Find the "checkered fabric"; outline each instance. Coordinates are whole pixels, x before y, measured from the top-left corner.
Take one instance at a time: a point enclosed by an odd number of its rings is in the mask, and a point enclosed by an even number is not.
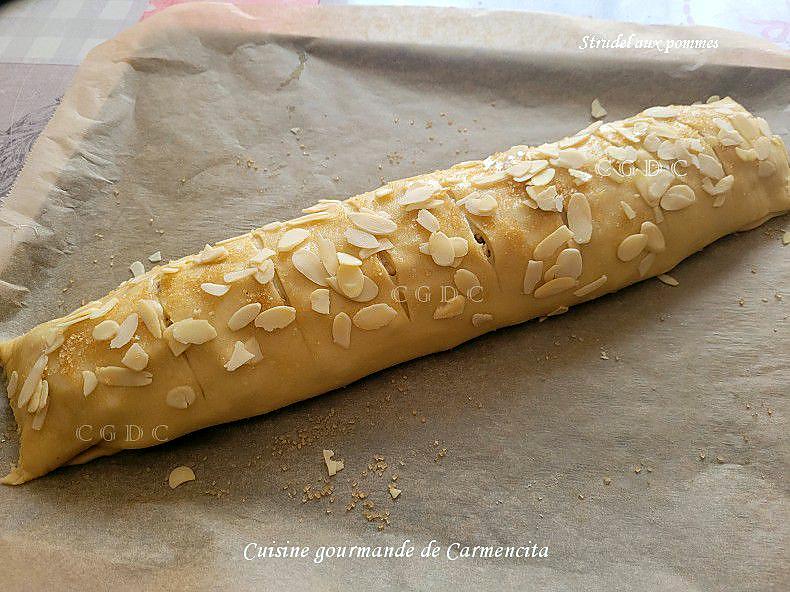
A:
[[[123,29],[139,21],[148,4],[148,0],[16,0],[0,6],[0,63],[14,63],[78,65],[89,50],[100,43],[114,36]]]

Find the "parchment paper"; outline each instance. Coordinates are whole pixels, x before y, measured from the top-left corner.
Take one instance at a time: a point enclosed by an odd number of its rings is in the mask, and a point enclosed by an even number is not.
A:
[[[786,216],[755,230],[721,240],[676,268],[677,288],[649,281],[547,320],[497,332],[453,350],[379,373],[347,388],[260,418],[206,430],[169,444],[58,471],[22,487],[0,489],[0,573],[6,589],[181,589],[332,590],[365,589],[586,590],[780,590],[788,587],[788,344],[786,289],[790,268],[780,239]],[[760,41],[720,30],[642,26],[521,13],[488,13],[447,10],[335,8],[297,9],[190,5],[164,11],[91,52],[1,209],[2,336],[13,336],[106,292],[128,276],[127,264],[159,250],[167,260],[275,219],[289,218],[320,198],[347,196],[392,179],[482,156],[513,144],[555,139],[589,124],[589,103],[598,96],[614,119],[653,105],[730,95],[767,120],[788,141],[788,55]],[[399,545],[407,538],[419,549],[434,538],[443,551],[437,558],[328,560],[296,559],[243,560],[244,544]],[[620,34],[664,39],[714,38],[720,47],[705,51],[578,50],[584,36]],[[548,546],[548,558],[448,560],[443,550],[454,541],[465,545]],[[3,399],[0,459],[4,469],[17,458],[12,414]],[[346,468],[331,480],[332,494],[302,503],[306,493],[327,487],[321,450],[333,449]],[[170,468],[192,465],[198,480],[171,491],[165,482]],[[386,487],[396,473],[401,495],[393,502]]]

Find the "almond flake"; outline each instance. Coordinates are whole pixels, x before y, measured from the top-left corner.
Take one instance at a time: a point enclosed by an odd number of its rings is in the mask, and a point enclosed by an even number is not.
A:
[[[118,304],[119,300],[115,297],[111,297],[106,301],[98,308],[91,311],[87,317],[92,319],[99,318],[104,316],[108,313]]]
[[[679,282],[673,276],[666,274],[662,274],[657,276],[660,281],[670,286],[678,286]]]
[[[230,286],[222,284],[210,283],[202,283],[200,287],[206,293],[213,296],[222,296],[228,292],[230,288]]]
[[[530,260],[527,266],[523,282],[523,293],[529,295],[533,293],[535,288],[540,280],[542,276],[544,263],[541,261]]]
[[[632,220],[636,217],[636,213],[632,207],[628,203],[624,201],[620,201],[621,208],[628,219]]]
[[[670,186],[675,177],[673,173],[665,169],[661,169],[654,175],[648,178],[648,192],[652,200],[651,205],[657,205],[658,202]]]
[[[110,342],[109,347],[113,349],[121,348],[130,342],[133,337],[138,327],[138,317],[137,313],[130,313],[120,325],[117,334]]]
[[[388,491],[392,499],[397,499],[402,492],[402,490],[398,488],[393,484],[395,483],[389,483],[388,486]]]
[[[514,181],[519,182],[525,182],[543,170],[548,166],[548,160],[530,160],[528,161],[519,162],[510,166],[505,172],[509,175],[513,177]]]
[[[751,148],[747,149],[736,147],[735,150],[736,154],[739,158],[741,160],[745,162],[749,162],[757,160],[757,154],[756,150]]]
[[[31,429],[36,431],[40,431],[43,426],[47,413],[48,407],[45,407],[36,413],[31,423]]]
[[[292,228],[283,233],[279,239],[277,245],[277,251],[282,252],[287,252],[292,250],[306,240],[309,236],[310,232],[302,228]]]
[[[442,320],[456,317],[462,314],[465,307],[466,299],[463,295],[457,295],[442,303],[435,309],[433,316],[434,320]]]
[[[351,245],[364,249],[376,248],[379,244],[378,239],[373,235],[367,232],[354,228],[349,228],[344,231],[344,236]]]
[[[328,283],[331,288],[353,301],[362,303],[371,301],[377,297],[379,290],[378,285],[372,280],[366,276],[363,276],[363,288],[360,294],[354,297],[350,297],[343,293],[337,282],[337,278],[333,277],[328,278]]]
[[[172,353],[176,357],[180,356],[181,354],[189,348],[189,344],[183,344],[177,341],[173,335],[173,325],[169,325],[163,332],[163,337]]]
[[[230,358],[223,367],[228,371],[232,372],[253,359],[255,356],[245,348],[244,343],[240,341],[235,341],[233,349]]]
[[[247,278],[254,275],[258,270],[257,268],[245,268],[245,269],[229,272],[224,274],[223,277],[224,282],[229,283],[233,283]]]
[[[597,279],[585,285],[574,291],[574,295],[578,297],[582,297],[587,295],[593,292],[604,285],[608,279],[606,275],[602,275]]]
[[[290,306],[275,306],[261,312],[256,318],[254,322],[256,327],[260,327],[270,332],[275,330],[284,328],[291,324],[296,319],[296,309]]]
[[[425,209],[420,209],[417,214],[416,220],[418,224],[431,233],[439,231],[440,225],[438,218],[429,211]]]
[[[393,188],[390,186],[382,186],[374,191],[374,196],[379,199],[389,196],[393,193]]]
[[[187,409],[196,399],[196,394],[193,388],[187,385],[175,387],[169,390],[166,396],[166,404],[171,407],[178,409]]]
[[[529,185],[538,186],[543,186],[547,185],[553,180],[556,175],[556,170],[553,168],[546,168],[534,175],[528,182]]]
[[[96,368],[96,375],[99,382],[108,386],[129,387],[140,387],[149,385],[152,381],[152,375],[150,372],[138,371],[123,367],[111,366],[101,367]]]
[[[174,323],[168,328],[171,329],[173,338],[179,343],[186,345],[200,345],[212,340],[218,335],[213,326],[206,320],[201,319],[187,318]]]
[[[428,243],[429,254],[437,265],[444,266],[451,266],[455,259],[453,243],[447,235],[440,231],[431,234]]]
[[[13,398],[16,393],[16,389],[18,385],[18,381],[19,377],[18,373],[15,369],[14,371],[12,371],[7,384],[7,395],[9,399]]]
[[[656,106],[644,110],[642,114],[646,116],[651,117],[658,119],[666,119],[674,117],[680,112],[676,107],[670,106]]]
[[[572,231],[566,225],[562,225],[556,229],[545,238],[535,247],[533,255],[534,259],[539,260],[545,260],[551,257],[560,247],[574,236]]]
[[[490,195],[481,195],[469,198],[465,201],[464,205],[466,209],[470,214],[480,216],[490,216],[494,213],[498,206],[496,199]]]
[[[741,113],[736,113],[731,120],[733,126],[742,136],[751,141],[753,141],[761,134],[759,127],[755,121],[745,114]]]
[[[95,326],[92,332],[92,337],[98,341],[108,341],[114,338],[118,334],[119,324],[113,320],[105,320]]]
[[[733,175],[727,175],[721,179],[714,185],[709,178],[704,178],[702,184],[704,190],[711,195],[718,195],[726,193],[733,187],[735,179]]]
[[[251,337],[244,341],[244,346],[247,351],[253,354],[253,358],[247,363],[251,365],[260,362],[263,358],[263,354],[260,345],[255,337],[251,335]]]
[[[45,368],[48,362],[48,357],[45,355],[41,355],[32,366],[21,388],[17,402],[18,408],[21,408],[27,404],[41,380]]]
[[[333,242],[326,238],[322,237],[318,237],[316,240],[318,254],[325,269],[329,275],[336,275],[338,267],[338,262],[336,250]]]
[[[397,224],[383,215],[366,212],[353,212],[349,214],[349,218],[353,224],[362,230],[374,235],[384,235],[389,234],[397,230]]]
[[[332,332],[333,342],[346,349],[350,348],[350,342],[352,326],[352,320],[344,311],[334,317],[332,328]]]
[[[159,339],[162,337],[162,328],[164,324],[163,311],[159,302],[151,299],[141,299],[137,304],[136,309],[139,316],[143,323],[154,338]]]
[[[590,241],[592,233],[592,216],[589,203],[585,195],[581,193],[574,193],[569,200],[567,211],[567,218],[569,227],[574,236],[574,240],[580,244],[584,244]]]
[[[401,195],[396,200],[399,205],[408,207],[411,206],[420,206],[432,200],[433,196],[437,193],[443,190],[440,184],[433,180],[422,182],[417,182],[412,185]]]
[[[579,169],[587,160],[587,156],[581,150],[573,148],[567,148],[559,151],[557,158],[551,159],[550,164],[554,166],[568,169],[570,168]]]
[[[397,311],[387,304],[379,303],[360,309],[353,317],[353,324],[363,330],[375,330],[388,325],[397,317]]]
[[[264,248],[262,249],[258,249],[256,253],[248,262],[253,265],[259,266],[269,259],[276,255],[275,251],[269,248]]]
[[[593,118],[599,119],[605,117],[607,114],[607,110],[603,107],[598,98],[596,98],[592,101],[591,108],[591,114]]]
[[[171,471],[168,478],[169,488],[174,489],[187,482],[195,480],[195,474],[191,468],[184,466],[179,466]]]
[[[462,237],[449,237],[452,244],[454,257],[453,266],[455,266],[456,260],[463,257],[467,255],[469,250],[469,244],[467,240]]]
[[[134,278],[135,277],[140,277],[145,273],[145,269],[143,263],[139,261],[134,261],[129,268]]]
[[[574,278],[568,277],[560,277],[549,281],[537,288],[534,292],[534,298],[545,298],[553,296],[577,286],[577,282]]]
[[[652,222],[646,221],[641,224],[640,232],[647,237],[647,249],[654,253],[659,253],[664,251],[666,247],[665,240],[662,232],[658,226]]]
[[[228,255],[228,251],[223,247],[211,247],[207,244],[203,250],[196,256],[194,260],[196,264],[205,264],[217,262],[225,259]]]
[[[472,178],[471,181],[472,186],[479,189],[483,189],[492,187],[504,181],[508,178],[508,174],[504,171],[495,171],[488,174],[479,175]]]
[[[359,266],[355,265],[340,265],[336,276],[335,277],[340,293],[350,298],[356,298],[362,293],[365,284],[364,280],[365,276]]]
[[[568,172],[570,176],[574,178],[574,182],[577,186],[582,185],[586,183],[592,179],[593,175],[584,171],[576,169],[570,168],[569,167]]]
[[[473,298],[475,293],[481,292],[481,285],[478,276],[472,272],[466,269],[458,269],[454,274],[454,281],[460,293],[467,298]]]
[[[701,173],[706,176],[718,180],[725,176],[721,163],[715,158],[706,154],[699,154],[698,157],[699,166],[698,167]]]
[[[333,476],[344,469],[344,462],[341,460],[333,460],[332,458],[335,453],[331,450],[323,450],[322,454],[328,472],[328,476]]]
[[[486,313],[477,313],[472,315],[472,319],[471,319],[473,326],[478,327],[489,323],[493,321],[493,315]]]
[[[274,279],[275,271],[275,267],[272,260],[266,260],[258,266],[257,269],[253,275],[254,279],[261,285],[266,285]]]
[[[638,266],[638,270],[641,277],[645,277],[649,271],[649,270],[655,261],[656,257],[655,252],[650,252],[641,260]]]
[[[626,262],[633,260],[642,252],[647,245],[648,238],[645,234],[637,233],[628,236],[621,242],[617,249],[617,256],[621,261]]]
[[[615,160],[626,163],[632,163],[636,161],[637,157],[637,150],[631,146],[608,146],[605,151],[606,154]]]
[[[670,187],[662,197],[660,201],[661,206],[664,210],[671,211],[675,211],[683,209],[695,202],[696,198],[694,191],[690,186],[683,184]]]
[[[582,274],[582,256],[580,251],[575,248],[567,248],[559,253],[556,262],[557,269],[554,275],[556,277],[569,277],[576,279]]]
[[[320,314],[330,314],[330,293],[328,289],[321,288],[313,291],[310,295],[310,301],[312,310]]]
[[[237,331],[245,327],[255,320],[261,309],[261,304],[257,302],[241,306],[228,320],[228,328],[232,331]]]
[[[89,396],[95,389],[98,384],[98,379],[95,373],[88,370],[82,371],[83,383],[83,393],[84,397]]]
[[[149,357],[142,347],[138,343],[134,343],[126,352],[122,358],[121,362],[126,366],[132,370],[141,371],[148,365]]]
[[[322,263],[319,256],[308,248],[304,247],[294,252],[291,258],[292,263],[296,269],[310,281],[320,286],[327,286],[326,278],[327,276],[325,268]]]

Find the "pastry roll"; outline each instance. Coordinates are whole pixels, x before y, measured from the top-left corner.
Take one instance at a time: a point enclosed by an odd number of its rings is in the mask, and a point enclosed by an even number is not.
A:
[[[124,449],[152,446],[205,427],[261,414],[330,390],[397,363],[451,347],[500,327],[566,311],[568,307],[668,271],[688,256],[726,234],[754,227],[790,209],[788,156],[781,138],[772,135],[767,123],[728,98],[708,104],[652,107],[626,120],[592,125],[573,136],[536,147],[518,146],[486,158],[388,184],[344,201],[322,200],[297,219],[267,225],[135,276],[104,297],[0,345],[0,357],[8,382],[8,395],[20,432],[19,460],[3,483],[20,484],[66,464],[80,463]]]

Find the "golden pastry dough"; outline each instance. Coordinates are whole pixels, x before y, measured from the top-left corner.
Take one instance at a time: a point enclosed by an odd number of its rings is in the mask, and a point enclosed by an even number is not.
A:
[[[257,415],[327,391],[394,364],[451,347],[496,328],[562,312],[570,306],[670,270],[684,258],[728,233],[753,227],[790,209],[788,157],[783,142],[730,98],[704,105],[654,107],[624,121],[594,124],[574,136],[537,147],[518,146],[487,158],[393,183],[345,201],[323,200],[295,220],[272,224],[204,249],[201,253],[138,273],[104,298],[0,345],[0,355],[8,380],[8,394],[20,432],[20,461],[3,482],[21,484],[64,464],[79,463],[124,449],[150,446],[208,426]]]

